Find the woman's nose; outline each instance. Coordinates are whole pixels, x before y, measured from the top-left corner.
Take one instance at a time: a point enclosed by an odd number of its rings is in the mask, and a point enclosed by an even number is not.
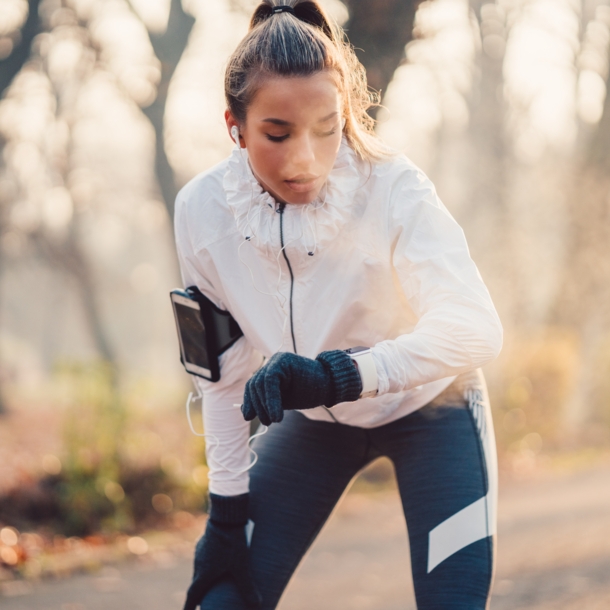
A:
[[[301,171],[304,171],[310,168],[315,162],[316,157],[312,140],[309,136],[305,135],[302,137],[295,141],[291,156],[293,165]]]

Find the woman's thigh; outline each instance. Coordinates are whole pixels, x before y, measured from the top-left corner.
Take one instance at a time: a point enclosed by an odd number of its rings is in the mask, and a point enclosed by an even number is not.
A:
[[[401,497],[408,526],[415,593],[419,610],[482,610],[487,607],[493,571],[497,492],[497,469],[492,422],[484,383],[481,378],[473,378],[462,390],[467,399],[451,400],[446,406],[435,402],[402,419],[372,431],[373,443],[394,462]]]
[[[296,412],[287,412],[282,423],[272,425],[266,434],[258,438],[254,448],[259,457],[257,462],[250,472],[250,510],[253,526],[250,554],[255,582],[263,598],[263,610],[275,609],[290,578],[351,480],[364,464],[367,450],[366,433],[360,429],[333,423],[315,422]],[[245,606],[231,581],[225,581],[218,584],[206,597],[201,610],[246,610]]]

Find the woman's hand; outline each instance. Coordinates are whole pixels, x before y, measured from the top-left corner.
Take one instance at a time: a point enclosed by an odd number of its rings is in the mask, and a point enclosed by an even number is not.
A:
[[[242,412],[246,420],[253,420],[257,415],[262,424],[266,425],[283,420],[283,410],[315,408],[322,405],[331,407],[340,402],[356,401],[362,392],[362,382],[356,366],[350,357],[343,350],[334,350],[320,353],[315,360],[286,352],[274,354],[265,365],[255,372],[246,385]]]
[[[255,586],[249,562],[249,551],[246,537],[245,526],[247,522],[247,508],[248,494],[232,497],[226,497],[210,494],[211,504],[210,517],[204,534],[197,543],[195,552],[193,580],[188,590],[184,610],[195,610],[200,604],[211,588],[224,578],[231,578],[237,587],[248,607],[259,609],[263,601]]]

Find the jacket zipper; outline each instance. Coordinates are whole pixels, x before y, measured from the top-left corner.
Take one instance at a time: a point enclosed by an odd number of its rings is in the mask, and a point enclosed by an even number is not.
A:
[[[294,276],[292,268],[284,246],[283,220],[283,216],[286,204],[282,202],[277,210],[280,215],[280,240],[283,256],[288,268],[290,276],[289,314],[290,319],[291,335],[295,355],[298,354],[297,350],[294,332],[293,315],[293,300],[294,280]],[[340,423],[328,407],[324,406],[325,409],[335,423]]]
[[[290,326],[292,342],[295,355],[297,352],[296,341],[295,339],[293,317],[293,304],[294,276],[293,271],[285,249],[283,227],[283,216],[286,204],[285,203],[281,203],[278,210],[280,217],[280,240],[283,256],[288,268],[290,277],[289,309]]]

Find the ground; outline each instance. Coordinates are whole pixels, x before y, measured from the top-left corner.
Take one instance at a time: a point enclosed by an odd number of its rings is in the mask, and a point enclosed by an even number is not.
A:
[[[492,610],[602,610],[610,607],[610,464],[604,461],[571,471],[548,472],[531,476],[526,480],[506,480],[501,486],[500,499],[497,568],[492,605]],[[327,525],[291,583],[280,605],[280,610],[415,610],[410,578],[406,529],[395,489],[373,493],[350,492]],[[174,552],[168,551],[66,579],[31,584],[17,581],[6,584],[0,604],[4,610],[99,610],[113,608],[128,610],[165,610],[181,608],[191,572],[190,549],[182,546]]]

